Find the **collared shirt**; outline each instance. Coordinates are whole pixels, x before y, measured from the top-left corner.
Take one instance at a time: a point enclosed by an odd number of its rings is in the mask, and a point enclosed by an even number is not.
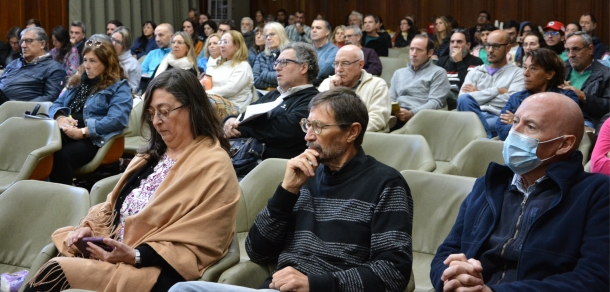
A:
[[[41,60],[46,57],[48,57],[51,55],[48,53],[46,53],[42,55],[34,58],[31,62],[28,62],[24,57],[24,60],[25,64],[29,64],[34,65],[38,63]]]
[[[276,99],[282,99],[282,100],[286,97],[304,89],[311,87],[313,87],[313,85],[311,84],[305,84],[303,85],[292,87],[285,91],[280,87],[278,85],[277,90],[281,93],[280,96]]]
[[[288,38],[291,42],[304,42],[312,44],[312,41],[310,37],[311,29],[309,26],[302,24],[304,35],[301,35],[298,31],[295,25],[294,24],[287,27],[286,26],[286,31]]]
[[[575,69],[573,68],[568,77],[569,77],[570,85],[578,89],[578,90],[582,90],[582,86],[590,76],[592,73],[592,66],[594,61],[580,73]]]
[[[520,175],[516,174],[515,174],[512,181],[512,185],[516,187],[519,191],[523,193],[525,197],[528,197],[536,188],[538,184],[546,179],[548,179],[547,178],[546,174],[537,180],[531,185],[526,189],[524,184],[523,179]]]

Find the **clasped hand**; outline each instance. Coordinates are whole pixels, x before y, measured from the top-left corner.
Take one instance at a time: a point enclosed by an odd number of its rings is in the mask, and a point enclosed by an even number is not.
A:
[[[61,130],[69,137],[76,140],[81,139],[82,139],[82,131],[77,127],[78,123],[75,119],[68,117],[61,117],[57,119],[58,124]]]
[[[106,245],[115,248],[109,252],[91,242],[87,242],[87,249],[94,257],[106,262],[114,264],[122,262],[127,264],[134,265],[135,263],[135,249],[121,242],[108,238],[104,238],[103,241]],[[90,237],[93,235],[92,230],[88,227],[81,227],[69,233],[67,239],[67,243],[68,247],[85,237]]]
[[[455,291],[465,292],[472,291],[492,291],[485,284],[481,273],[483,269],[480,262],[475,259],[466,259],[465,254],[451,254],[443,263],[449,267],[445,269],[440,279],[444,282],[443,290],[444,292]]]

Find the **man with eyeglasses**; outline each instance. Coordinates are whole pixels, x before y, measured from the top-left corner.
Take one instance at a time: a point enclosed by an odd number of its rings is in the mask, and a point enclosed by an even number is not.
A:
[[[172,25],[167,23],[162,23],[156,27],[154,32],[156,41],[158,48],[149,52],[142,63],[142,75],[148,77],[152,77],[155,70],[161,62],[164,57],[171,52],[170,43],[173,37],[174,33],[174,29]],[[142,89],[145,90],[145,87]]]
[[[235,28],[232,20],[224,20],[220,22],[218,26],[218,34],[221,36],[225,33],[229,32],[231,30],[236,30]]]
[[[267,291],[404,291],[409,281],[412,268],[412,232],[413,202],[409,188],[403,176],[396,170],[366,155],[361,146],[369,118],[364,104],[350,88],[337,88],[318,94],[309,104],[309,116],[300,121],[309,148],[287,162],[284,178],[267,204],[255,219],[246,240],[246,250],[252,262],[265,265],[277,263],[277,269],[258,287]],[[209,282],[198,281],[177,284],[169,291],[215,291],[253,291],[252,289]]]
[[[488,139],[497,135],[495,127],[501,111],[504,107],[512,94],[525,89],[523,70],[512,63],[508,63],[506,56],[509,50],[511,38],[507,32],[502,30],[497,30],[490,33],[484,46],[486,50],[489,65],[481,65],[476,67],[467,74],[457,100],[457,111],[471,111],[477,114],[488,135]]]
[[[11,100],[26,101],[55,101],[59,95],[64,85],[66,73],[62,65],[54,61],[50,55],[44,51],[48,38],[43,28],[37,27],[31,27],[22,31],[19,42],[22,52],[22,56],[7,65],[0,79],[0,89],[6,97]]]
[[[490,24],[491,18],[491,17],[488,11],[484,10],[483,10],[479,12],[477,19],[477,24],[473,27],[469,29],[469,37],[470,35],[469,41],[472,45],[473,47],[479,44],[480,44],[480,36],[481,30],[484,25],[486,25]]]
[[[568,60],[568,56],[564,46],[565,40],[565,26],[561,22],[555,21],[550,21],[544,28],[544,39],[550,50],[554,51],[564,62]]]
[[[563,89],[574,91],[578,97],[580,106],[585,117],[585,126],[595,129],[595,134],[599,133],[599,130],[604,121],[610,116],[610,68],[594,60],[594,45],[591,36],[584,32],[576,32],[569,35],[565,44],[566,51],[569,59],[566,63],[567,72],[565,77],[566,81]]]
[[[301,153],[306,147],[302,132],[299,126],[299,121],[307,116],[307,106],[310,100],[320,92],[311,84],[318,74],[317,57],[316,53],[310,44],[300,42],[296,43],[290,43],[283,47],[274,65],[277,75],[278,87],[247,107],[246,112],[239,116],[229,116],[225,118],[224,123],[225,137],[230,138],[254,138],[265,144],[265,150],[262,155],[262,159],[271,158],[280,158],[289,159]]]
[[[360,41],[362,37],[362,32],[359,26],[355,25],[346,27],[344,38],[345,40],[345,45],[353,45],[357,46],[362,50],[364,57],[364,65],[363,69],[369,73],[373,75],[380,76],[382,72],[382,65],[378,55],[373,49],[367,48],[362,46]]]
[[[450,90],[450,85],[446,71],[442,68],[433,64],[430,59],[434,53],[434,43],[427,35],[416,35],[412,40],[410,46],[410,63],[407,67],[396,70],[391,80],[390,91],[391,102],[399,102],[400,108],[392,112],[398,121],[391,131],[402,128],[412,117],[420,111],[426,109],[440,109],[444,107],[446,99]]]
[[[319,71],[318,75],[314,81],[314,86],[319,86],[322,81],[333,73],[334,70],[332,65],[335,59],[338,49],[336,46],[329,41],[328,37],[331,32],[331,27],[328,21],[319,19],[320,20],[314,20],[311,27],[311,33],[310,33],[312,42],[318,56],[318,61]]]
[[[379,131],[388,132],[389,128],[388,123],[390,119],[391,103],[387,84],[384,80],[378,77],[374,77],[363,69],[364,63],[364,55],[361,49],[354,45],[344,45],[337,53],[333,64],[335,75],[329,77],[324,80],[318,89],[322,92],[339,87],[349,88],[355,91],[358,96],[366,105],[369,117],[369,122],[366,131]]]

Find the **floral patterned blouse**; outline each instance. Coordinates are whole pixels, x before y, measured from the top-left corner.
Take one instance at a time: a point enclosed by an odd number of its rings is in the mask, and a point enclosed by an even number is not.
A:
[[[67,53],[64,57],[63,63],[58,61],[58,62],[63,65],[64,69],[65,70],[68,77],[74,75],[77,71],[80,65],[80,61],[78,51],[76,47],[72,47],[71,51]],[[55,61],[57,58],[59,53],[57,49],[53,48],[49,53]]]
[[[144,209],[168,173],[175,163],[167,154],[164,154],[158,164],[154,168],[153,173],[141,181],[139,187],[133,189],[127,196],[124,201],[120,210],[120,220],[121,226],[124,226],[126,218],[137,214]],[[123,237],[124,228],[122,227],[118,232],[118,241],[122,241]]]

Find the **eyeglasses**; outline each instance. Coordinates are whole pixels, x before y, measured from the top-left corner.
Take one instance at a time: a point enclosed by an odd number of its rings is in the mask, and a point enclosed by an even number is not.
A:
[[[486,43],[482,45],[488,50],[492,48],[495,50],[498,50],[500,47],[508,45],[509,44],[494,44]]]
[[[34,41],[37,39],[27,38],[25,39],[23,39],[19,40],[19,45],[21,46],[24,42],[28,45],[29,45]]]
[[[361,60],[359,60],[359,59],[352,62],[345,61],[341,62],[333,62],[332,65],[333,68],[341,68],[341,67],[345,68]]]
[[[301,63],[295,60],[289,59],[277,59],[273,64],[274,69],[276,67],[283,68],[287,66],[288,62],[290,62],[295,63],[300,65]]]
[[[572,53],[576,53],[575,54],[579,52],[584,49],[586,48],[584,47],[579,48],[577,47],[573,47],[571,48],[567,48],[565,49],[568,54]]]
[[[317,120],[310,121],[306,118],[302,118],[300,122],[301,129],[306,133],[307,133],[309,129],[313,126],[313,130],[316,135],[320,135],[323,129],[330,126],[346,126],[349,124],[325,124]]]
[[[187,44],[183,41],[171,41],[171,43],[170,41],[171,45],[178,44],[178,45],[182,45]]]
[[[547,31],[543,33],[545,34],[543,35],[548,36],[554,36],[552,37],[560,36],[560,33],[557,31]]]
[[[276,36],[276,33],[270,33],[266,35],[263,35],[263,36],[265,39],[270,37],[272,38]]]
[[[86,42],[85,45],[89,47],[93,47],[98,48],[102,45],[102,42],[100,41],[95,41],[95,42],[90,40]]]
[[[148,119],[149,121],[153,121],[155,115],[156,115],[162,120],[166,120],[171,112],[187,106],[184,104],[180,106],[170,110],[165,109],[161,109],[157,111],[151,108],[147,110],[148,114]]]
[[[344,39],[350,38],[356,36],[355,34],[352,34],[348,35],[344,35]]]
[[[123,45],[123,42],[115,39],[113,38],[111,38],[111,40],[114,44]]]
[[[229,41],[225,39],[226,40],[222,40],[218,41],[218,45],[225,45],[229,43]]]

